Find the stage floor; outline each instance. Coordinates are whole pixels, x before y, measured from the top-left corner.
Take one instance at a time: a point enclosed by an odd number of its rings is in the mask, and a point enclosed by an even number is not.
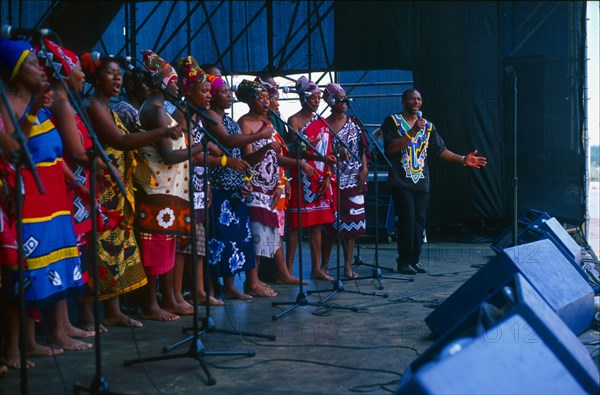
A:
[[[188,352],[189,341],[168,354],[162,354],[162,348],[186,337],[181,327],[192,325],[189,315],[176,322],[145,322],[141,329],[113,328],[101,336],[101,370],[112,392],[131,394],[294,394],[347,394],[355,392],[367,392],[371,394],[388,394],[396,389],[406,367],[421,353],[434,344],[424,320],[434,307],[451,294],[494,255],[488,244],[427,243],[423,246],[422,263],[430,272],[413,276],[403,276],[384,268],[395,268],[395,243],[383,243],[378,246],[379,263],[382,269],[382,290],[377,290],[371,278],[343,282],[343,290],[336,293],[322,306],[301,306],[273,321],[272,316],[285,310],[286,306],[272,306],[272,302],[295,301],[299,293],[299,286],[273,285],[279,294],[275,299],[256,298],[248,302],[226,300],[225,306],[209,309],[216,327],[274,336],[276,340],[219,333],[204,334],[201,339],[206,351],[250,351],[255,356],[204,356],[216,384],[208,387],[206,376],[196,360],[188,357],[123,366],[123,360]],[[75,383],[89,386],[96,371],[94,349],[86,351],[70,351],[56,358],[42,357],[31,358],[38,366],[27,372],[29,394],[71,393]],[[312,293],[305,299],[313,305],[330,295],[331,283],[311,281],[304,289]],[[354,267],[360,275],[371,276],[375,252],[374,244],[361,245],[360,256],[364,264]],[[20,371],[12,370],[0,380],[0,394],[17,394],[20,390]],[[304,278],[308,278],[310,267],[309,247],[303,242]],[[583,343],[597,341],[600,332],[590,329],[579,337]],[[335,278],[335,246],[329,271]],[[598,354],[598,344],[587,346],[590,352]],[[199,309],[201,318],[205,316],[205,306]],[[376,294],[356,294],[357,291]],[[239,277],[236,285],[242,286]]]

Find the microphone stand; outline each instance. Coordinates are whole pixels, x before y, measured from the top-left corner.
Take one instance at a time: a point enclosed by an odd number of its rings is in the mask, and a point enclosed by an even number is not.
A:
[[[13,136],[20,144],[20,152],[15,159],[15,185],[16,205],[15,209],[16,221],[17,261],[18,274],[19,332],[19,345],[20,363],[21,367],[20,372],[20,382],[21,394],[28,394],[28,374],[26,354],[26,310],[25,305],[24,262],[25,256],[23,248],[23,221],[22,214],[24,197],[22,193],[22,189],[21,166],[28,166],[33,176],[40,194],[45,195],[45,190],[42,184],[35,164],[33,160],[25,138],[14,113],[9,103],[5,87],[3,81],[0,84],[0,91],[2,99],[6,106],[7,112],[15,129]]]
[[[381,155],[390,169],[393,166],[385,154],[383,149],[372,135],[368,133],[366,128],[352,107],[348,102],[348,106],[352,111],[357,121],[372,145],[376,148],[371,151],[373,152],[375,168],[374,172],[375,194],[375,240],[374,265],[363,263],[364,265],[372,267],[372,276],[360,277],[357,279],[369,278],[373,278],[373,282],[377,281],[378,283],[377,289],[382,290],[383,286],[381,282],[382,277],[384,279],[400,280],[412,282],[414,281],[414,277],[403,277],[383,276],[379,266],[379,206],[378,201],[379,197],[378,178],[378,161],[379,155]],[[387,270],[393,271],[393,269],[384,268]]]
[[[220,142],[205,129],[192,119],[192,112],[197,114],[207,121],[216,125],[218,123],[207,115],[187,102],[184,103],[185,107],[173,100],[174,105],[185,114],[187,123],[188,159],[188,195],[191,217],[192,215],[190,241],[191,247],[193,279],[192,280],[192,301],[193,305],[192,328],[182,328],[192,331],[192,335],[180,340],[173,344],[163,347],[162,352],[166,354],[179,346],[191,341],[188,351],[183,353],[128,360],[124,360],[124,366],[130,366],[135,363],[144,362],[149,362],[187,358],[194,359],[199,363],[207,378],[207,385],[216,385],[216,379],[212,376],[204,359],[208,355],[228,355],[255,356],[254,350],[243,351],[207,351],[200,337],[206,333],[238,334],[244,336],[255,336],[275,340],[274,336],[255,334],[217,328],[210,315],[210,300],[208,291],[210,286],[208,264],[208,202],[206,198],[208,191],[208,170],[209,166],[208,159],[208,140],[214,143],[226,154],[232,155]],[[192,148],[193,144],[192,127],[202,130],[202,139],[204,159],[203,189],[205,196],[205,214],[204,218],[205,234],[205,261],[203,265],[203,282],[207,296],[205,305],[206,309],[206,315],[202,322],[202,330],[200,329],[198,313],[197,286],[198,265],[196,224],[195,219],[194,195],[195,189],[193,183],[194,172]]]
[[[329,290],[308,291],[309,295],[311,293],[329,292],[331,293],[322,299],[322,304],[326,302],[338,293],[345,292],[363,295],[376,296],[386,298],[390,296],[385,293],[368,292],[358,291],[352,291],[345,289],[341,278],[340,267],[341,265],[340,260],[341,256],[340,251],[341,231],[340,227],[341,215],[341,199],[340,176],[340,152],[339,145],[343,146],[352,157],[359,162],[361,162],[361,160],[337,134],[319,113],[314,109],[310,103],[306,102],[307,105],[327,127],[330,134],[338,144],[338,149],[335,150],[337,159],[336,166],[336,179],[337,199],[336,232],[337,236],[336,251],[336,279],[332,281],[333,287]],[[359,311],[357,309],[352,311]]]
[[[302,203],[301,182],[300,178],[301,174],[301,163],[302,159],[301,144],[303,144],[320,158],[324,163],[326,159],[325,156],[319,153],[305,137],[294,129],[288,122],[284,121],[278,113],[273,110],[255,95],[255,98],[276,117],[284,123],[297,139],[296,146],[297,173],[296,178],[298,209],[297,213],[298,227],[298,246],[299,266],[298,270],[299,276],[299,290],[295,301],[277,302],[272,302],[272,306],[288,305],[291,306],[279,313],[272,315],[272,320],[274,321],[301,306],[306,306],[323,307],[323,302],[316,303],[309,302],[307,298],[308,292],[304,290],[303,279],[302,235],[302,215],[301,211]],[[356,307],[330,306],[333,308],[343,308],[358,311]]]

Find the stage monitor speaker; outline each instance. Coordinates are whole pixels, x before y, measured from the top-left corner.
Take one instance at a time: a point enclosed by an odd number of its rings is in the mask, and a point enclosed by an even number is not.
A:
[[[569,393],[600,393],[599,372],[587,349],[521,274],[516,273],[513,277],[485,299],[473,313],[447,333],[409,365],[399,387],[399,394],[476,393],[480,394]]]
[[[578,244],[568,233],[556,218],[550,216],[544,212],[534,210],[530,210],[518,220],[517,228],[518,228],[517,240],[518,244],[524,244],[541,239],[545,238],[553,241],[556,245],[567,258],[571,259],[573,264],[580,273],[588,281],[588,277],[581,268],[581,248]],[[512,226],[503,232],[490,246],[497,254],[505,248],[513,247],[512,232]]]
[[[594,293],[592,288],[559,250],[552,241],[544,239],[538,241],[505,249],[470,278],[431,313],[425,318],[425,322],[436,337],[440,337],[473,313],[478,308],[479,304],[515,274],[520,273],[527,279],[540,295],[574,333],[579,334],[588,329],[592,323],[594,311],[593,301]]]
[[[529,210],[517,220],[517,241],[520,234],[531,226],[540,225],[542,222],[551,218],[546,212],[535,210]],[[513,226],[509,226],[494,240],[490,246],[494,252],[499,253],[505,248],[513,246]],[[522,241],[517,244],[524,244]]]

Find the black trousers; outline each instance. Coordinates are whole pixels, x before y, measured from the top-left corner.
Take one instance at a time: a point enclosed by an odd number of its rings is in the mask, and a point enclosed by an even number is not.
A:
[[[392,187],[391,189],[396,215],[398,217],[397,228],[397,245],[398,255],[397,262],[399,265],[408,264],[415,264],[419,262],[423,240],[424,231],[428,215],[430,193],[422,191],[414,191],[409,189]]]

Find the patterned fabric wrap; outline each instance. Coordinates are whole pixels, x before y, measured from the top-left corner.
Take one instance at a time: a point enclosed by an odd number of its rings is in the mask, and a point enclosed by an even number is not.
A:
[[[320,92],[319,87],[313,82],[309,80],[304,76],[302,76],[296,81],[295,88],[297,92],[301,98],[305,98],[316,94]]]
[[[52,123],[50,112],[45,108],[40,110],[33,124],[27,143],[45,192],[44,196],[39,192],[32,173],[27,167],[23,167],[22,176],[24,189],[23,214],[23,246],[25,254],[24,283],[26,301],[51,302],[65,297],[67,293],[83,285],[79,258],[71,216],[72,200],[68,197],[62,161],[62,143],[58,132]],[[18,265],[12,265],[14,290],[18,290]],[[24,113],[25,115],[30,110],[31,104]]]
[[[230,191],[238,191],[244,187],[243,174],[228,167],[212,167],[208,170],[210,171],[209,176],[213,188]],[[242,134],[241,130],[236,122],[232,118],[225,114],[221,122],[229,135]],[[238,148],[234,148],[229,150],[232,154],[232,157],[237,158],[241,158],[241,150]]]
[[[17,265],[16,217],[14,211],[14,202],[16,201],[15,188],[15,169],[8,162],[4,156],[0,156],[0,266]],[[2,119],[0,116],[0,133],[4,133],[2,125]]]
[[[340,214],[340,228],[343,233],[346,237],[356,238],[365,233],[366,229],[365,202],[364,192],[359,187],[358,182],[358,174],[362,168],[362,162],[356,160],[354,156],[361,158],[363,154],[368,150],[368,142],[365,141],[364,132],[360,127],[357,121],[352,117],[348,117],[346,122],[337,135],[349,148],[354,155],[350,155],[348,159],[339,162],[339,170],[336,163],[333,167],[332,171],[339,183],[340,193],[340,201],[341,209],[339,213],[336,210],[335,217]],[[333,226],[337,230],[337,222],[334,221]]]
[[[210,176],[212,191],[212,203],[210,211],[210,219],[208,260],[213,274],[219,276],[229,276],[242,271],[246,271],[255,267],[254,253],[248,208],[246,203],[239,191],[244,187],[243,174],[227,167],[210,168]],[[228,116],[224,115],[222,122],[229,135],[242,134],[241,130],[236,122]],[[239,148],[230,149],[233,157],[241,158],[241,152]]]
[[[42,68],[44,70],[50,81],[57,81],[60,77],[65,78],[69,76],[79,61],[79,59],[75,53],[67,49],[60,46],[46,38],[44,38],[44,48],[36,48],[36,52]]]
[[[194,189],[194,204],[195,216],[197,223],[201,223],[204,221],[205,209],[205,204],[206,198],[204,188],[204,179],[205,169],[203,165],[198,166],[194,166],[194,171],[192,181]],[[202,127],[202,121],[198,120],[191,131],[193,142],[194,145],[201,144],[204,133]]]
[[[119,102],[112,107],[114,112],[116,113],[128,131],[132,133],[137,131],[137,119],[139,112],[139,110],[129,103],[124,100]]]
[[[143,147],[139,151],[143,158],[138,165],[135,172],[135,180],[139,187],[136,192],[136,208],[138,224],[140,231],[157,234],[175,234],[190,233],[191,215],[189,208],[189,195],[188,191],[189,173],[187,161],[171,165],[165,164],[154,144]],[[187,149],[185,138],[182,134],[178,139],[172,141],[172,149],[177,150]],[[170,127],[178,125],[171,117]],[[140,132],[144,132],[140,125],[139,127]]]
[[[243,80],[238,86],[236,93],[236,96],[238,100],[245,103],[249,103],[258,93],[262,91],[266,91],[266,88],[259,82],[255,81]]]
[[[317,161],[307,160],[307,163],[315,169],[315,174],[312,179],[308,179],[303,171],[300,173],[301,191],[300,191],[302,202],[300,209],[301,215],[302,227],[305,227],[322,224],[331,224],[333,221],[333,213],[335,206],[331,187],[322,194],[316,194],[324,179],[324,175],[329,169],[323,162]],[[315,116],[312,120],[308,122],[300,132],[304,134],[308,140],[316,141],[315,146],[316,150],[323,155],[328,155],[331,151],[331,144],[328,127],[323,120]],[[288,210],[290,220],[290,224],[294,229],[299,227],[297,213],[299,209],[297,182],[297,167],[290,168],[293,181],[291,184],[291,193]]]
[[[77,193],[72,193],[73,203],[73,216],[75,233],[78,237],[92,230],[91,211],[89,204],[90,200],[90,196],[82,196]],[[80,165],[66,157],[65,161],[72,171],[75,176],[75,183],[83,184],[88,190],[90,186],[90,169]],[[86,151],[92,148],[93,144],[88,131],[80,116],[75,113],[74,118],[79,134],[83,146]]]
[[[210,211],[211,218],[210,222],[211,226],[208,247],[209,247],[208,260],[212,274],[219,277],[230,276],[243,271],[247,271],[255,267],[254,248],[247,205],[238,192],[232,193],[228,191],[212,188],[212,207]]]
[[[346,95],[345,90],[339,84],[335,83],[329,83],[326,87],[323,94],[323,100],[330,106],[336,105],[336,99],[340,99],[341,97]]]
[[[132,151],[123,151],[115,149],[109,146],[104,146],[105,151],[111,163],[121,175],[127,191],[126,197],[121,193],[113,177],[107,170],[103,170],[98,203],[102,209],[102,217],[107,229],[99,232],[97,241],[98,257],[98,288],[100,300],[105,300],[144,286],[147,282],[133,228],[135,217],[133,191],[133,172],[137,164]],[[124,135],[129,133],[115,112],[112,112],[114,122]],[[90,288],[94,286],[90,277]]]
[[[278,85],[274,85],[261,79],[261,78],[257,76],[255,80],[257,82],[258,82],[263,85],[263,86],[267,91],[269,95],[270,98],[275,96],[278,95]]]
[[[31,44],[23,40],[13,40],[4,37],[0,37],[0,75],[3,80],[9,83],[11,82],[18,72],[23,63],[31,51],[33,51]]]
[[[272,148],[266,151],[262,160],[258,161],[251,169],[253,176],[250,181],[252,188],[250,194],[246,200],[248,205],[251,221],[258,222],[270,227],[278,227],[276,209],[271,209],[272,200],[272,196],[276,190],[279,178],[279,167],[277,161],[277,154]],[[259,150],[266,145],[275,140],[272,138],[258,140],[252,143],[252,148],[254,152]]]
[[[173,80],[177,80],[178,76],[175,69],[165,60],[148,48],[147,50],[142,50],[144,68],[149,72],[152,78],[152,83],[154,87],[161,89],[167,88]]]
[[[190,55],[186,58],[181,58],[178,64],[180,76],[180,84],[182,87],[185,94],[190,94],[193,87],[196,83],[200,83],[208,81],[207,75],[205,73],[200,67],[194,57]]]

